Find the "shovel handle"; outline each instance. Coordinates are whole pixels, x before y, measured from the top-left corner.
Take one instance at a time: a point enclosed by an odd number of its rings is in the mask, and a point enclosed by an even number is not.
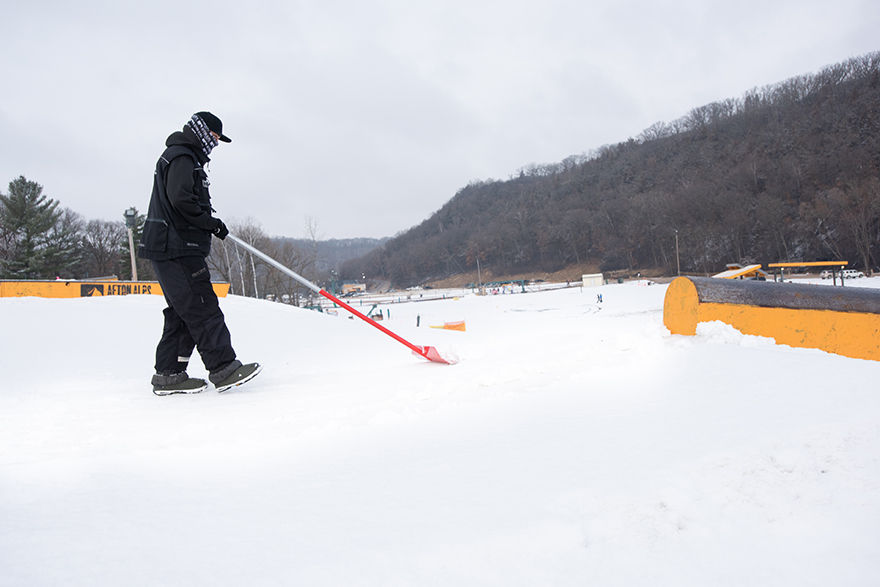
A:
[[[230,234],[225,237],[230,239],[234,242],[272,266],[283,272],[314,292],[342,307],[348,311],[409,348],[415,353],[432,362],[449,363],[440,357],[438,352],[432,347],[423,347],[413,344],[347,304],[287,267],[234,235]]]

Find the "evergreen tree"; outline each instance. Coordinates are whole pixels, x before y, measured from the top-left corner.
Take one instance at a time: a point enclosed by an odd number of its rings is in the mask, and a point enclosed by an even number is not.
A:
[[[71,279],[81,278],[86,269],[85,266],[86,258],[84,246],[84,230],[85,224],[81,216],[69,209],[65,209],[45,235],[45,244],[44,263],[42,272],[45,277],[61,277]]]
[[[63,214],[57,210],[59,203],[43,194],[43,186],[21,176],[9,183],[9,194],[0,194],[0,231],[2,246],[0,264],[0,277],[18,279],[30,279],[49,278],[56,260],[54,256],[58,249],[50,242],[49,234]]]

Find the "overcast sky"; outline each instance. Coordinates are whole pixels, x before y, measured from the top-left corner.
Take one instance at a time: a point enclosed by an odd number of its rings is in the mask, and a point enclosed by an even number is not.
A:
[[[167,137],[199,109],[219,115],[232,142],[216,148],[210,170],[214,208],[227,223],[251,219],[272,236],[306,237],[309,220],[322,238],[392,236],[421,222],[472,180],[506,179],[530,163],[550,163],[633,137],[655,122],[675,120],[697,107],[880,49],[880,3],[875,0],[824,0],[534,1],[290,0],[271,2],[78,0],[74,2],[0,0],[3,88],[0,100],[0,193],[20,174],[44,186],[44,193],[88,219],[120,220],[130,205],[146,212],[155,163]]]

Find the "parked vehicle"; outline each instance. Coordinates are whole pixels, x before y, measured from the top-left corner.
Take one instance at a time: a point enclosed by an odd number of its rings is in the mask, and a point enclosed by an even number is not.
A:
[[[845,269],[841,272],[843,277],[848,279],[865,277],[864,272],[852,269]]]
[[[831,270],[822,270],[820,273],[820,277],[823,279],[828,279],[832,278],[833,274]]]

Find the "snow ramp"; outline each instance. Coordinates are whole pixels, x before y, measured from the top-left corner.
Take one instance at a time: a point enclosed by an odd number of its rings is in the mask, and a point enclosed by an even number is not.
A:
[[[668,287],[664,302],[664,324],[672,334],[695,335],[697,323],[720,320],[747,334],[774,338],[777,344],[819,349],[849,357],[880,361],[880,289],[850,288],[815,285],[720,279],[701,277],[678,277]]]

